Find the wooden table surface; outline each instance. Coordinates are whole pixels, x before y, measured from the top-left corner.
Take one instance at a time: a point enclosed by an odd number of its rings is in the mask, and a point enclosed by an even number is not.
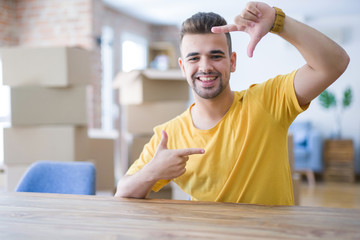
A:
[[[92,196],[28,193],[1,193],[0,198],[0,239],[123,239],[262,239],[360,239],[360,210],[350,209],[331,208],[274,206],[265,206],[241,204],[163,200],[148,200],[127,199],[102,196]]]

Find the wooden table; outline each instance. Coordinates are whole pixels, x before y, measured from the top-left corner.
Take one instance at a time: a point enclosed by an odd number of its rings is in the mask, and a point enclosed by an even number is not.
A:
[[[142,200],[115,198],[111,197],[28,193],[1,193],[0,198],[0,239],[125,239],[270,239],[360,239],[360,210],[351,209],[321,208],[311,207],[265,206],[241,204],[184,201],[166,200]]]

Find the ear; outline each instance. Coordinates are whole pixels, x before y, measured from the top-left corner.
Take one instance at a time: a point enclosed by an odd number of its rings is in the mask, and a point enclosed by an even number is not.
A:
[[[185,77],[186,77],[184,64],[182,58],[180,57],[179,56],[178,61],[179,65],[182,71],[182,75]]]
[[[231,72],[235,72],[236,68],[236,63],[237,57],[236,52],[232,52],[230,58],[230,65],[231,69],[230,67]]]

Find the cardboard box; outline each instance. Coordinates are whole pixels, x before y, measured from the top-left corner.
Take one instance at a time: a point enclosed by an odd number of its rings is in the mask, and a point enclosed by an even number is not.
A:
[[[183,113],[187,108],[187,102],[183,101],[169,101],[165,102],[161,102],[145,103],[141,105],[121,105],[122,125],[122,131],[133,134],[153,134],[153,128],[158,125],[166,122]]]
[[[11,122],[13,126],[30,125],[51,125],[55,124],[80,125],[87,125],[87,87],[85,86],[66,88],[52,88],[38,87],[21,87],[11,88]]]
[[[188,101],[189,97],[189,89],[187,81],[182,75],[181,70],[173,70],[163,71],[148,69],[141,71],[133,71],[126,73],[119,73],[114,80],[113,87],[120,90],[119,98],[120,104],[141,104],[149,102],[175,100],[182,101]]]
[[[3,83],[5,85],[14,86],[32,85],[54,87],[66,87],[72,85],[82,85],[91,83],[91,53],[87,50],[74,47],[47,47],[35,48],[14,47],[10,48],[0,48],[0,57],[2,61]]]
[[[89,159],[95,164],[96,168],[96,187],[97,191],[109,191],[113,192],[116,187],[115,179],[114,160],[114,139],[98,138],[89,138]]]
[[[89,142],[87,134],[87,128],[83,127],[65,126],[50,126],[48,127],[27,127],[5,128],[4,131],[4,164],[26,164],[41,160],[66,161],[88,161],[88,146]]]

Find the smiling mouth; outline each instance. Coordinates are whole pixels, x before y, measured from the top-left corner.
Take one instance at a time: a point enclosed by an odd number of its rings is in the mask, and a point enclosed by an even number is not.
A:
[[[216,84],[218,77],[217,75],[200,75],[195,78],[198,82],[200,87],[207,89],[209,89],[213,88]]]
[[[203,82],[209,82],[213,81],[217,79],[217,76],[200,76],[195,79],[202,81]]]

